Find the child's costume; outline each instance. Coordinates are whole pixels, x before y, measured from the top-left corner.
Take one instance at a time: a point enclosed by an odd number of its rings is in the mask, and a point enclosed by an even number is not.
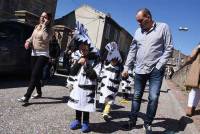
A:
[[[103,116],[104,118],[108,118],[108,115],[110,111],[110,106],[113,104],[118,91],[120,81],[120,77],[121,69],[119,64],[122,62],[121,56],[119,52],[118,46],[119,45],[114,42],[112,42],[108,44],[107,43],[106,47],[105,47],[108,52],[107,58],[106,61],[108,63],[107,65],[105,64],[102,70],[100,78],[101,78],[100,94],[99,103],[101,103],[105,104],[104,110],[103,112]],[[112,65],[111,62],[112,60],[116,60],[117,62],[117,64],[116,65]]]
[[[78,22],[77,22],[76,26],[75,37],[77,44],[82,45],[80,44],[88,45],[89,49],[89,54],[83,57],[82,56],[79,58],[83,58],[87,59],[86,63],[83,65],[76,62],[72,68],[70,72],[71,77],[72,76],[76,76],[77,81],[74,81],[73,86],[68,102],[68,106],[76,110],[76,118],[75,120],[71,122],[70,127],[72,129],[76,129],[82,126],[81,130],[83,131],[81,132],[87,132],[90,130],[89,125],[89,112],[95,112],[96,108],[95,99],[95,93],[97,81],[97,74],[99,74],[100,69],[100,65],[96,59],[98,59],[99,55],[97,54],[97,50],[91,42],[86,32],[86,30],[83,25]],[[81,125],[82,117],[82,113],[83,115],[83,121]]]

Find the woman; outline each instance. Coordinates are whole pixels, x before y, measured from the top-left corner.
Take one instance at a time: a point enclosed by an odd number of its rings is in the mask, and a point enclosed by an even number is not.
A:
[[[186,82],[185,86],[186,84],[187,89],[191,89],[191,90],[188,97],[188,106],[186,111],[186,115],[188,116],[192,116],[194,113],[196,106],[197,106],[200,99],[200,82],[199,84],[200,78],[200,42],[199,45],[193,50],[192,54],[188,59],[184,65],[184,66],[190,64],[192,64],[189,71],[187,77]]]
[[[29,103],[28,102],[36,86],[37,93],[33,96],[31,97],[36,98],[37,98],[42,96],[41,85],[40,81],[42,78],[42,73],[44,66],[48,63],[49,57],[49,43],[52,37],[52,33],[53,33],[51,26],[52,16],[50,13],[44,12],[43,12],[40,17],[39,24],[37,25],[36,26],[30,38],[26,40],[24,47],[27,49],[32,48],[31,59],[31,67],[32,69],[30,82],[26,93],[23,97],[18,99],[19,102]]]

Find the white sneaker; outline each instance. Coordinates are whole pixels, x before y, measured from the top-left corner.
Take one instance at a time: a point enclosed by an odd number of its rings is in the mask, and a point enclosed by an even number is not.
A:
[[[27,98],[23,96],[23,97],[16,99],[20,102],[28,103],[28,99],[25,99]]]

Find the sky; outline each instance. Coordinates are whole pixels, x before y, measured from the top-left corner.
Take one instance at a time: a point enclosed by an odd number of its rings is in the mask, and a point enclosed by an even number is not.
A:
[[[197,45],[200,41],[200,0],[58,0],[56,11],[55,18],[59,18],[65,15],[84,4],[88,5],[102,12],[106,13],[110,13],[112,18],[120,25],[126,29],[133,36],[135,31],[138,27],[138,24],[135,19],[136,12],[141,8],[148,8],[151,12],[154,20],[158,22],[164,22],[168,24],[171,30],[175,49],[179,50],[186,55],[190,55],[192,51]],[[179,31],[179,27],[186,27],[190,30],[186,31]]]

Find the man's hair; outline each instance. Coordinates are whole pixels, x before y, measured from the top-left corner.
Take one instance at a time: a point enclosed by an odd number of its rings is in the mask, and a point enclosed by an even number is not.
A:
[[[152,16],[150,10],[146,8],[142,8],[140,9],[139,9],[137,13],[141,11],[143,12],[145,16],[149,16],[151,20],[152,18]]]

